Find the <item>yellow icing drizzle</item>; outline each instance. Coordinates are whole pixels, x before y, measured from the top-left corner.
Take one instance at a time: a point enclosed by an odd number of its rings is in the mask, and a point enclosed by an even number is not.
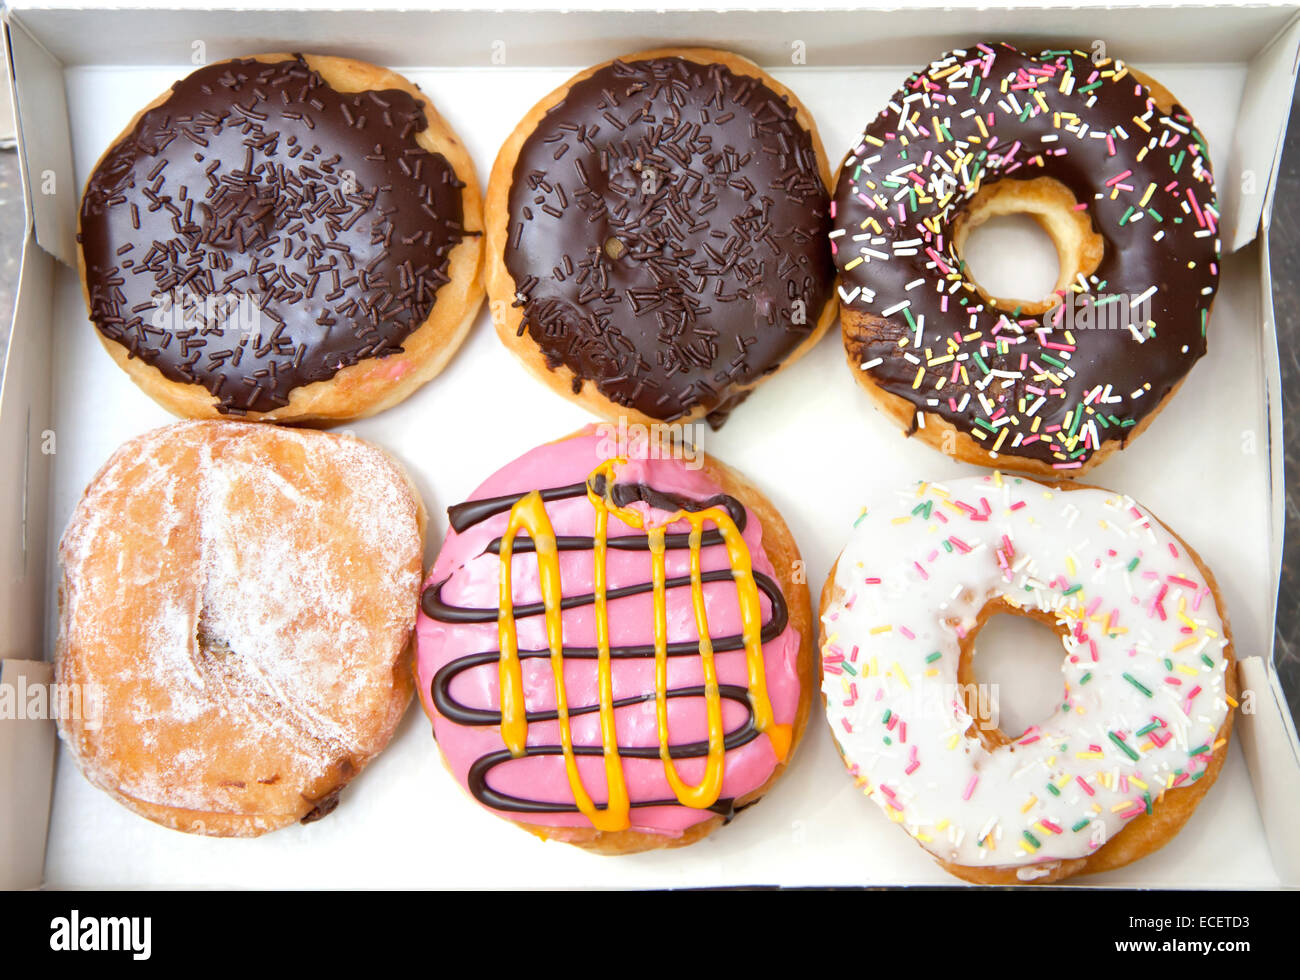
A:
[[[656,711],[660,756],[667,779],[679,803],[699,810],[714,805],[721,794],[726,747],[720,695],[703,593],[700,547],[706,523],[715,524],[727,549],[739,603],[748,677],[748,691],[756,730],[767,735],[778,759],[785,762],[792,738],[791,725],[775,723],[767,690],[762,648],[762,618],[760,598],[747,545],[726,508],[712,507],[698,511],[677,510],[660,526],[646,529],[652,564]],[[609,494],[614,483],[614,467],[627,462],[621,458],[604,461],[587,479],[588,498],[595,512],[593,539],[593,604],[596,634],[600,724],[608,798],[606,806],[597,807],[584,787],[574,752],[564,676],[561,580],[556,537],[539,490],[524,495],[513,505],[500,546],[500,580],[498,620],[501,733],[505,745],[516,758],[525,754],[528,724],[514,613],[511,567],[514,539],[524,529],[534,542],[556,698],[556,711],[567,775],[577,808],[600,831],[628,829],[630,805],[616,734],[607,596],[607,533],[610,514],[631,527],[644,529],[644,520],[635,509],[615,506]],[[667,605],[665,527],[683,520],[689,524],[690,581],[704,682],[709,749],[703,779],[693,787],[680,778],[671,754],[668,715]],[[605,495],[598,494],[591,488],[597,477],[604,477]]]

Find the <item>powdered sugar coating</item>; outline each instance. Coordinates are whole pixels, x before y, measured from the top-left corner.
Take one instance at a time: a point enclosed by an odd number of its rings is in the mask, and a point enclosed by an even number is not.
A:
[[[297,820],[350,778],[387,743],[410,697],[408,646],[415,619],[422,555],[424,512],[400,467],[382,452],[354,438],[230,422],[184,422],[153,431],[122,446],[90,484],[59,546],[63,571],[57,666],[61,682],[97,685],[105,698],[102,728],[66,721],[60,731],[86,777],[145,815],[170,825],[210,833],[256,833]]]

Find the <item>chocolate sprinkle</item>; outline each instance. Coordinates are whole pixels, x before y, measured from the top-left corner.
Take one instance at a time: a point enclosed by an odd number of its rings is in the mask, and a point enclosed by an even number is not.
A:
[[[80,232],[93,322],[104,335],[177,382],[199,384],[213,394],[223,415],[270,411],[287,404],[293,388],[331,378],[344,367],[401,352],[403,341],[427,319],[446,275],[450,253],[464,236],[460,183],[448,161],[414,142],[428,122],[418,101],[402,90],[340,94],[299,56],[276,63],[239,60],[204,67],[176,83],[167,101],[143,114],[133,130],[111,149],[91,177],[82,202]]]
[[[716,428],[747,393],[744,388],[771,371],[813,331],[832,290],[828,201],[810,134],[797,122],[795,108],[757,79],[677,57],[627,63],[616,61],[571,87],[563,100],[550,110],[520,148],[509,196],[510,227],[504,260],[518,291],[515,305],[523,307],[523,326],[553,370],[563,363],[574,373],[574,393],[589,379],[607,399],[657,419],[673,420],[703,405]]]

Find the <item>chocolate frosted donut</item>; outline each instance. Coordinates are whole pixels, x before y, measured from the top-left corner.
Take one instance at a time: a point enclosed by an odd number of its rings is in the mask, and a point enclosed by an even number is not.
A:
[[[827,246],[829,170],[811,118],[793,95],[753,64],[727,52],[703,49],[666,49],[635,54],[585,71],[539,102],[520,123],[497,157],[488,191],[489,287],[498,334],[536,375],[596,413],[648,421],[706,417],[716,428],[761,379],[796,359],[821,336],[833,317],[831,263]]]
[[[1092,61],[1087,53],[1051,50],[1034,58],[1003,43],[951,52],[909,78],[867,130],[842,164],[835,196],[832,240],[841,280],[841,317],[847,358],[857,378],[896,421],[956,458],[1047,475],[1078,474],[1125,445],[1150,422],[1206,348],[1206,325],[1219,274],[1218,210],[1207,147],[1188,114],[1161,86],[1118,61]],[[990,216],[1028,212],[1050,233],[1058,250],[1060,277],[1051,296],[1041,300],[995,299],[973,280],[961,254],[967,232]]]
[[[146,391],[172,411],[189,416],[233,415],[276,420],[343,419],[372,413],[403,398],[439,371],[466,333],[480,302],[481,208],[472,161],[420,91],[392,71],[345,59],[281,54],[216,63],[193,72],[139,115],[100,160],[87,184],[80,213],[80,255],[89,311],[109,351]]]

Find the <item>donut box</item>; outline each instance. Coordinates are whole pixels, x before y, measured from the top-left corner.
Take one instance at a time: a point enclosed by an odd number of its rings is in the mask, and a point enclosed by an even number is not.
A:
[[[1255,712],[1241,715],[1219,782],[1175,840],[1138,863],[1076,881],[1082,887],[1263,888],[1300,883],[1300,854],[1286,818],[1300,803],[1300,748],[1270,664],[1283,526],[1278,368],[1265,234],[1300,42],[1300,22],[1290,7],[1164,9],[1144,7],[954,11],[793,12],[789,11],[518,13],[375,9],[194,10],[160,4],[95,10],[18,1],[5,11],[30,226],[0,403],[0,449],[11,463],[0,493],[0,681],[40,678],[57,626],[55,551],[83,488],[120,444],[172,419],[111,363],[88,321],[75,267],[79,191],[99,156],[139,108],[199,64],[271,50],[349,56],[397,69],[425,91],[465,143],[484,184],[498,149],[525,111],[577,70],[628,52],[667,46],[724,46],[756,61],[809,108],[834,165],[906,74],[950,48],[988,38],[1051,48],[1057,40],[1130,61],[1176,92],[1205,134],[1218,176],[1224,258],[1207,354],[1134,448],[1104,461],[1087,480],[1130,494],[1175,527],[1217,573]],[[607,859],[536,840],[482,814],[443,769],[419,709],[410,708],[391,744],[348,789],[330,818],[242,842],[183,835],[140,819],[88,784],[58,741],[51,722],[0,719],[0,881],[17,886],[454,887],[671,887],[725,885],[928,885],[952,881],[846,780],[820,708],[815,706],[799,754],[767,799],[716,836],[689,848]],[[753,393],[721,429],[696,432],[702,447],[743,471],[783,514],[801,550],[809,587],[819,589],[870,491],[981,472],[904,437],[855,385],[835,338],[829,337]],[[534,381],[498,342],[486,309],[445,371],[396,407],[339,427],[385,448],[406,466],[430,514],[426,569],[442,545],[443,514],[504,462],[592,421],[587,412]],[[1018,619],[986,637],[1008,724],[1029,722],[1060,693],[1051,637]],[[1016,225],[982,240],[971,261],[990,282],[1035,274],[1035,233]]]

